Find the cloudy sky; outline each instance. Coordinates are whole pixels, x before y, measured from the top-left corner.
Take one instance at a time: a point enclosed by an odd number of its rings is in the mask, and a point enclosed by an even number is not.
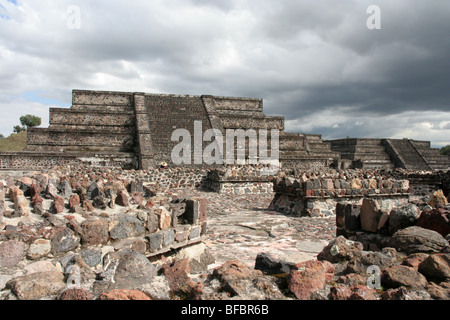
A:
[[[153,93],[203,94],[263,98],[265,114],[282,115],[286,120],[286,131],[322,134],[324,139],[351,137],[408,138],[431,141],[434,148],[450,144],[450,0],[423,1],[385,0],[258,0],[116,0],[83,1],[79,0],[0,0],[0,134],[9,135],[21,116],[29,113],[43,117],[42,127],[48,126],[48,107],[71,107],[71,89],[138,91]],[[379,11],[367,10],[372,5],[378,5]]]

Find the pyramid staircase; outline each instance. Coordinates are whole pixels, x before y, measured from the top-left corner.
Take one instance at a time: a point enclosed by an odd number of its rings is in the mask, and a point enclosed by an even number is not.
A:
[[[394,166],[390,159],[390,157],[382,143],[381,139],[368,139],[348,138],[329,141],[332,150],[341,154],[341,158],[353,161],[352,162],[352,166],[356,168],[377,169],[392,169]]]

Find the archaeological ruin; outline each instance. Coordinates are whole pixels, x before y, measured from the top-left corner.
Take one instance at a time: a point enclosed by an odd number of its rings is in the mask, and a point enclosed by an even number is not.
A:
[[[137,92],[121,92],[72,90],[72,108],[50,108],[49,128],[31,128],[28,133],[27,147],[21,152],[0,153],[0,169],[33,169],[48,168],[54,165],[62,165],[82,163],[98,166],[144,169],[156,168],[162,162],[166,162],[169,166],[173,166],[171,152],[179,141],[172,141],[171,136],[176,129],[184,129],[194,135],[195,123],[200,123],[200,131],[203,133],[212,128],[223,135],[229,129],[256,130],[269,129],[267,140],[270,140],[270,130],[278,129],[279,152],[278,159],[282,168],[314,169],[325,168],[360,168],[383,169],[401,168],[420,170],[443,170],[449,167],[448,158],[440,155],[438,149],[431,148],[428,141],[388,139],[343,139],[324,141],[320,135],[286,132],[284,128],[284,116],[266,116],[263,111],[263,99],[212,96],[204,95],[200,96],[184,95],[152,94]],[[194,160],[182,166],[209,167],[202,161]],[[202,150],[208,145],[208,141],[201,141]],[[192,140],[193,159],[197,151]]]
[[[49,128],[30,128],[24,151],[0,153],[0,300],[373,300],[450,300],[450,162],[427,142],[408,139],[364,138],[324,140],[320,135],[285,132],[284,117],[264,115],[262,99],[101,91],[72,90],[72,108],[50,108]],[[173,150],[182,151],[183,156],[175,159]]]

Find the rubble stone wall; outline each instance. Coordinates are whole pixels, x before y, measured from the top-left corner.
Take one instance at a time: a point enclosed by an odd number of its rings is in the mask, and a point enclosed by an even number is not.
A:
[[[203,141],[203,136],[207,129],[215,129],[215,135],[219,132],[224,136],[227,129],[257,130],[266,129],[279,129],[279,161],[286,168],[305,170],[314,170],[334,168],[377,168],[392,169],[396,166],[409,169],[445,170],[449,167],[445,157],[439,155],[439,150],[430,148],[430,143],[426,141],[400,140],[388,140],[385,145],[397,145],[398,159],[403,158],[400,162],[393,160],[395,156],[390,157],[381,139],[347,139],[325,142],[320,135],[291,133],[284,131],[284,116],[268,116],[263,113],[263,99],[201,95],[152,94],[141,92],[127,92],[80,90],[72,90],[72,108],[50,108],[50,124],[48,128],[30,128],[26,147],[24,151],[46,153],[49,158],[57,159],[65,152],[105,153],[124,152],[137,157],[134,168],[145,169],[156,168],[162,162],[166,162],[170,165],[181,165],[176,161],[172,162],[174,148],[182,141],[191,144],[190,164],[183,158],[182,165],[199,168],[215,168],[216,164],[206,164],[202,159],[203,151],[211,145],[212,136],[209,141]],[[177,136],[172,134],[178,129],[183,129],[184,134]],[[202,144],[200,148],[194,143],[195,139]],[[239,149],[233,145],[231,149]]]
[[[35,145],[48,146],[57,146],[62,148],[63,150],[70,151],[70,147],[75,150],[82,150],[83,148],[104,147],[112,148],[118,152],[130,150],[134,147],[134,136],[123,132],[116,132],[104,131],[100,133],[97,131],[81,131],[74,129],[75,130],[56,131],[45,129],[30,131],[27,139],[29,144]]]
[[[237,166],[231,165],[220,169],[208,170],[202,184],[202,188],[208,190],[215,192],[227,194],[234,194],[238,195],[249,194],[273,193],[273,172],[269,171],[271,167],[259,165],[248,165],[250,164]]]
[[[75,105],[121,105],[128,106],[133,104],[133,93],[128,92],[108,91],[100,91],[78,90],[73,90],[72,95],[72,103]]]
[[[66,108],[50,108],[50,118],[49,122],[55,125],[65,125],[88,126],[133,126],[135,122],[134,114],[128,114],[120,110],[122,112],[115,112],[111,110],[103,110],[93,113],[92,110],[73,110]]]
[[[168,188],[190,188],[201,187],[207,175],[207,170],[200,169],[178,168],[168,168],[166,169],[138,170],[124,171],[127,178],[131,180],[136,180]]]
[[[95,167],[118,167],[126,169],[135,168],[136,157],[131,154],[120,153],[95,155],[89,154],[50,154],[35,152],[10,152],[0,154],[0,170],[44,170],[56,166],[79,165],[87,165]]]
[[[262,99],[248,98],[240,98],[228,97],[214,96],[215,104],[215,108],[218,110],[230,110],[253,111],[263,111],[263,103]]]
[[[409,199],[410,193],[410,186],[408,180],[400,180],[374,175],[370,177],[357,176],[357,174],[348,172],[348,175],[333,175],[318,177],[278,177],[275,179],[273,188],[275,196],[269,208],[276,211],[299,216],[328,216],[336,214],[336,204],[342,202],[357,204],[361,203],[363,198],[367,197],[377,199],[392,199],[396,204],[405,202]]]

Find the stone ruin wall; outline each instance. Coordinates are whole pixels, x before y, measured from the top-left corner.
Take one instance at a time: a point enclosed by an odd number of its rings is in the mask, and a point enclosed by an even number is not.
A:
[[[50,126],[46,128],[34,128],[29,131],[26,151],[69,152],[81,153],[96,152],[108,152],[113,153],[134,151],[135,145],[135,126],[136,118],[133,105],[133,96],[129,93],[116,92],[112,93],[100,92],[87,92],[74,90],[72,96],[72,105],[71,109],[59,108],[50,108]]]
[[[176,129],[188,129],[193,139],[194,121],[201,121],[203,134],[207,129],[217,129],[224,134],[227,129],[279,129],[280,159],[282,172],[317,172],[327,170],[331,167],[347,169],[356,166],[363,169],[382,168],[389,171],[394,169],[392,158],[380,139],[344,139],[324,142],[319,135],[284,132],[284,117],[266,116],[263,112],[263,99],[210,96],[151,94],[136,92],[121,92],[72,90],[72,108],[50,108],[50,124],[48,128],[32,128],[28,133],[27,146],[23,152],[9,152],[0,155],[0,170],[45,170],[55,166],[82,166],[130,169],[144,168],[143,181],[162,184],[172,187],[197,187],[202,185],[211,190],[227,194],[269,193],[275,190],[269,174],[257,175],[257,164],[253,173],[243,172],[249,167],[194,164],[194,148],[192,148],[192,165],[183,165],[181,169],[171,164],[171,151],[178,142],[171,141],[171,134]],[[429,150],[429,143],[403,141],[390,143],[398,146],[398,150],[420,150],[424,154],[428,152],[430,161],[437,163],[442,160]],[[418,179],[411,176],[413,189],[428,195],[436,186],[432,179],[427,181],[420,174]],[[169,170],[161,171],[156,169],[161,161],[169,162]],[[203,142],[203,149],[210,142]],[[312,206],[312,199],[305,208]],[[419,163],[424,156],[415,159]]]
[[[140,253],[148,257],[157,255],[202,241],[206,233],[207,199],[195,197],[188,199],[171,197],[158,191],[168,187],[167,180],[162,177],[159,184],[147,183],[142,175],[138,177],[130,171],[93,170],[87,167],[78,167],[74,169],[58,167],[45,173],[36,172],[17,177],[2,174],[0,181],[0,223],[3,218],[31,218],[31,212],[34,220],[41,215],[50,221],[53,226],[60,227],[56,232],[62,231],[62,237],[67,237],[73,245],[70,250],[99,245],[127,246],[138,246]],[[59,252],[56,239],[52,244],[52,253],[56,255],[63,254],[64,250]],[[31,242],[42,237],[32,233]],[[99,216],[94,210],[104,210]],[[7,205],[7,201],[11,201],[15,206]],[[60,228],[68,224],[70,229]],[[19,197],[24,203],[18,204]]]
[[[363,200],[367,198],[389,203],[394,207],[409,201],[420,201],[428,197],[437,190],[443,190],[445,197],[450,197],[450,172],[441,172],[427,173],[408,170],[399,170],[386,171],[361,169],[353,170],[346,170],[323,172],[313,172],[309,171],[299,172],[295,175],[289,175],[282,174],[274,177],[273,184],[274,198],[269,208],[273,210],[298,216],[310,216],[323,217],[335,215],[337,205],[341,203],[361,205]]]
[[[263,111],[263,99],[229,97],[202,95],[151,94],[138,92],[72,90],[72,108],[50,108],[50,124],[48,128],[33,128],[29,130],[27,145],[23,152],[12,152],[0,154],[0,169],[47,169],[54,165],[85,164],[98,166],[148,169],[157,167],[162,160],[172,165],[171,151],[178,142],[171,141],[171,135],[175,129],[187,129],[194,138],[194,121],[200,121],[202,126],[202,134],[209,129],[217,129],[225,137],[227,129],[279,129],[279,159],[284,168],[290,168],[300,170],[318,170],[332,167],[337,168],[393,169],[395,167],[424,170],[446,170],[449,166],[448,159],[437,154],[428,141],[421,141],[386,139],[343,139],[323,141],[321,135],[284,132],[284,117],[276,116],[266,116]],[[194,150],[192,146],[191,163],[182,166],[201,168],[216,168],[219,166],[194,163]],[[203,150],[210,142],[202,141]]]
[[[380,175],[376,174],[369,178],[364,177],[355,172],[348,171],[345,175],[332,175],[321,177],[310,178],[300,177],[296,178],[292,177],[275,178],[274,185],[275,196],[269,208],[273,210],[297,216],[308,216],[319,217],[334,216],[336,213],[336,207],[337,203],[345,203],[360,204],[364,198],[384,199],[392,201],[396,205],[408,201],[411,192],[410,185],[408,180],[400,180],[389,178],[384,178]]]
[[[50,124],[48,128],[33,128],[29,130],[27,145],[23,152],[13,152],[0,154],[2,169],[18,169],[49,168],[54,165],[62,165],[83,163],[100,166],[111,167],[121,165],[125,168],[136,168],[147,169],[157,167],[162,160],[172,165],[171,151],[178,142],[171,141],[171,135],[175,129],[187,129],[194,139],[194,121],[201,121],[202,134],[209,129],[217,129],[225,138],[227,129],[265,129],[269,130],[268,142],[270,151],[270,129],[280,129],[280,162],[302,168],[328,166],[340,155],[331,151],[328,144],[324,143],[319,135],[308,135],[284,132],[284,117],[276,116],[266,116],[263,112],[263,99],[210,96],[206,95],[200,96],[164,94],[152,94],[137,92],[124,92],[72,90],[72,108],[50,108]],[[213,168],[218,166],[194,163],[194,148],[192,147],[192,164],[183,164],[187,167]],[[211,143],[202,141],[203,149]],[[226,138],[222,150],[226,150]]]
[[[137,162],[136,155],[124,153],[118,154],[77,154],[77,155],[61,153],[53,154],[49,155],[45,153],[32,151],[33,152],[5,152],[0,155],[0,170],[47,170],[57,166],[80,166],[87,165],[92,167],[119,168],[128,169],[135,168]]]

